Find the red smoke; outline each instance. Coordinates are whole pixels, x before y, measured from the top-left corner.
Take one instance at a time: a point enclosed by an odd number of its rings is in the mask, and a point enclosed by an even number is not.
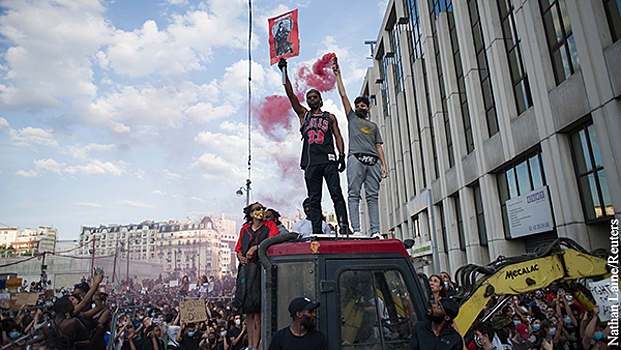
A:
[[[256,117],[256,119],[266,135],[272,140],[278,142],[284,141],[287,135],[291,130],[293,123],[297,126],[297,117],[294,112],[287,96],[279,95],[273,95],[265,98],[256,105],[253,112]],[[307,64],[301,64],[299,70],[290,76],[295,93],[301,103],[305,102],[305,95],[308,90],[312,88],[316,89],[321,92],[325,92],[334,89],[335,85],[336,79],[332,71],[332,59],[335,54],[329,53],[317,60],[311,67]],[[277,155],[274,158],[283,178],[293,180],[295,185],[303,187],[303,174],[299,167],[299,157],[290,157],[283,155]]]
[[[264,131],[272,140],[281,141],[285,140],[276,133],[282,129],[287,130],[291,128],[292,121],[295,117],[295,113],[293,111],[289,99],[285,96],[273,95],[267,97],[261,101],[259,106],[255,109],[259,123],[263,128]]]
[[[332,70],[334,53],[327,53],[320,59],[315,62],[312,66],[312,68],[307,65],[302,65],[296,75],[295,84],[295,91],[297,96],[301,93],[305,94],[307,90],[313,88],[323,92],[329,91],[334,88],[336,80]]]

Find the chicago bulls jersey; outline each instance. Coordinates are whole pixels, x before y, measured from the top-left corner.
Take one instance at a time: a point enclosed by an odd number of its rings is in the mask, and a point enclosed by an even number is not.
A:
[[[332,121],[329,113],[325,112],[322,114],[314,114],[310,111],[307,111],[300,129],[302,135],[303,143],[300,166],[303,170],[309,165],[319,165],[337,161],[334,147]]]

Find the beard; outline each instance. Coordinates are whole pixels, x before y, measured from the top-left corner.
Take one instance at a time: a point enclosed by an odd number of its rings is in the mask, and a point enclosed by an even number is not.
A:
[[[443,322],[444,318],[444,316],[437,316],[432,314],[428,312],[428,313],[425,314],[426,318],[433,322],[434,323],[439,324]]]
[[[301,323],[307,330],[311,330],[315,328],[315,326],[316,326],[314,321],[311,317],[304,315],[303,316]]]
[[[315,101],[317,102],[313,101],[315,102],[309,102],[309,107],[313,110],[315,110],[321,107],[321,101]]]

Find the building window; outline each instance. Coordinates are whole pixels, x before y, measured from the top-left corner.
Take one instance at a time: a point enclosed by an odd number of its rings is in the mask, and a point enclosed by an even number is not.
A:
[[[574,165],[578,182],[579,189],[586,220],[591,221],[615,215],[605,174],[593,123],[590,121],[570,133],[570,138]]]
[[[606,15],[610,29],[612,38],[614,42],[615,42],[621,38],[621,2],[618,0],[603,0]]]
[[[466,249],[466,242],[462,215],[459,194],[457,193],[452,196],[454,202],[456,219],[458,232],[459,244],[460,250],[465,251]]]
[[[448,240],[446,226],[445,222],[444,209],[442,204],[440,203],[438,206],[438,210],[440,218],[441,229],[443,241],[443,245],[444,251],[447,255],[448,253]]]
[[[508,221],[508,215],[506,205],[506,201],[519,196],[546,185],[545,170],[540,150],[532,154],[512,165],[508,168],[498,173],[497,177],[502,214],[505,238],[510,239],[510,229]]]
[[[579,69],[579,61],[569,17],[565,0],[540,0],[540,5],[548,44],[555,78],[557,85],[561,84],[568,77]]]
[[[488,239],[486,231],[484,211],[483,208],[481,192],[479,183],[478,182],[471,188],[473,189],[475,206],[476,215],[478,232],[480,244],[482,246],[488,246]]]
[[[499,131],[499,127],[493,94],[493,90],[489,70],[489,65],[487,56],[485,46],[477,0],[468,0],[468,6],[471,23],[471,28],[473,36],[479,75],[482,92],[482,96],[484,104],[488,131],[490,137]]]
[[[512,83],[514,96],[518,114],[522,113],[532,106],[532,97],[527,74],[523,61],[521,47],[521,40],[519,37],[515,21],[514,14],[513,0],[497,0],[502,27],[503,34]]]

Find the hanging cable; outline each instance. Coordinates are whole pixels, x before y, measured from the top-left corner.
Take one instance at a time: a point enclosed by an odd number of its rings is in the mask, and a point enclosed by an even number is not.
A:
[[[251,48],[252,34],[252,0],[249,0],[248,3],[249,16],[248,29],[248,165],[247,163],[248,177],[246,183],[246,206],[248,206],[250,201],[251,168],[252,141],[251,134],[252,110],[252,93],[251,95],[252,87],[252,52]]]

